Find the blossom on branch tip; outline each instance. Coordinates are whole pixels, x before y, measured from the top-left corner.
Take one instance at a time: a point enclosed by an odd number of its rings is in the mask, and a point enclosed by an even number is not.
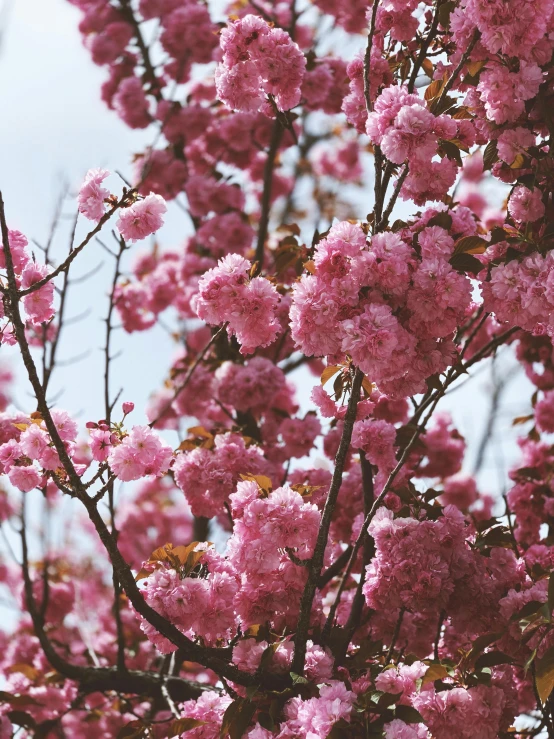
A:
[[[167,207],[164,199],[159,195],[151,193],[149,195],[137,201],[127,208],[123,208],[120,212],[119,218],[116,225],[121,235],[126,241],[135,242],[143,239],[159,230],[163,224],[163,220],[162,216],[166,213]]]

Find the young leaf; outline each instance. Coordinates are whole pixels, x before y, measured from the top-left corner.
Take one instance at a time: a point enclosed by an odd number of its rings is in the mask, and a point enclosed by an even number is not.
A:
[[[169,731],[169,737],[174,737],[179,736],[183,733],[204,725],[208,722],[200,720],[191,718],[181,718],[175,720],[171,725]]]
[[[422,679],[422,685],[447,677],[449,674],[448,669],[444,666],[440,664],[431,664],[428,668]]]
[[[336,365],[330,365],[325,367],[321,375],[321,386],[325,385],[328,381],[332,377],[341,370],[340,366]]]
[[[224,714],[220,731],[220,737],[223,739],[228,736],[232,739],[241,739],[249,726],[256,710],[256,705],[246,699],[238,698],[227,707]]]
[[[483,158],[483,165],[485,170],[490,170],[492,166],[498,159],[497,143],[496,140],[491,140],[487,145],[484,151]]]
[[[469,236],[458,239],[454,247],[453,256],[460,254],[483,254],[486,250],[489,244],[485,239],[479,236]]]
[[[544,703],[548,699],[554,688],[554,647],[550,647],[541,658],[535,661],[535,682],[540,700]]]

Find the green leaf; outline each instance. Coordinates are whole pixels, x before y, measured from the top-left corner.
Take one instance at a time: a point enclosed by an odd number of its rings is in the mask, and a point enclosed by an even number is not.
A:
[[[230,739],[240,739],[249,727],[256,710],[256,705],[246,699],[238,698],[227,707],[224,714],[220,731],[220,738],[224,739],[228,733]]]
[[[475,662],[475,668],[480,669],[485,667],[489,667],[506,664],[512,664],[514,659],[502,651],[492,651],[481,655]]]
[[[440,147],[445,153],[448,159],[455,161],[461,168],[463,164],[462,161],[459,147],[451,141],[441,141]]]
[[[450,1],[441,4],[438,10],[438,16],[440,24],[445,30],[448,30],[450,25],[450,17],[452,12],[456,6],[456,2]]]
[[[484,151],[483,158],[483,164],[485,170],[490,170],[494,163],[498,161],[499,157],[498,158],[497,144],[496,140],[491,140],[487,145]]]
[[[474,274],[478,274],[482,270],[484,266],[477,258],[470,254],[465,253],[463,254],[459,254],[452,256],[449,262],[454,269],[460,272],[466,273],[467,272]]]
[[[443,211],[436,214],[428,221],[427,226],[440,226],[446,230],[450,230],[452,223],[452,219],[451,215],[444,211]]]
[[[377,705],[380,708],[387,708],[390,706],[395,704],[401,696],[403,692],[395,694],[388,693],[384,693],[378,698]]]
[[[543,603],[538,601],[531,601],[526,604],[517,612],[512,615],[510,619],[512,621],[518,621],[522,619],[526,618],[538,612],[543,605]]]
[[[308,681],[305,677],[300,675],[293,672],[289,673],[292,679],[293,683],[293,685],[303,684],[307,684],[309,682]]]
[[[395,717],[407,723],[423,723],[424,721],[421,715],[416,709],[411,706],[403,705],[398,705],[395,710]]]
[[[341,719],[336,723],[335,723],[330,732],[327,734],[326,739],[344,739],[349,728],[350,724]]]
[[[29,729],[35,729],[37,725],[34,717],[27,713],[23,711],[18,710],[8,711],[7,715],[11,722],[16,725],[22,727]]]
[[[491,236],[490,238],[489,245],[493,245],[502,241],[506,239],[507,235],[505,231],[500,226],[496,226],[490,231]]]

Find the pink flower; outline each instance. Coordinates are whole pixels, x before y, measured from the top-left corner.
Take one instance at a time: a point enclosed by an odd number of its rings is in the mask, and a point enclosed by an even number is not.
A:
[[[527,149],[535,144],[536,137],[532,132],[525,128],[521,127],[517,127],[514,129],[509,129],[503,132],[499,137],[497,141],[497,149],[499,157],[505,162],[510,165],[513,163],[517,155],[521,153],[525,153]]]
[[[293,42],[288,33],[280,28],[272,28],[261,18],[251,15],[245,17],[231,24],[222,31],[220,41],[223,52],[223,61],[217,68],[215,77],[218,97],[230,107],[237,110],[252,111],[262,109],[272,112],[271,108],[266,102],[266,96],[271,95],[278,110],[283,111],[293,108],[300,102],[302,82],[306,65],[306,61],[297,44]]]
[[[23,304],[29,320],[34,324],[39,324],[50,320],[54,314],[53,302],[54,292],[54,285],[52,279],[40,288],[35,290],[23,298]],[[21,278],[21,286],[25,289],[30,287],[41,280],[46,277],[49,271],[46,265],[41,265],[31,261],[24,267]]]
[[[79,191],[78,198],[78,203],[79,211],[89,219],[98,222],[104,214],[105,210],[105,201],[110,195],[109,190],[100,186],[104,179],[110,175],[109,171],[102,169],[91,169],[87,173]]]
[[[91,431],[90,445],[93,459],[99,462],[105,462],[112,448],[112,432],[105,430],[98,429]]]
[[[26,431],[23,432],[20,438],[19,444],[22,451],[25,455],[31,459],[40,459],[49,442],[49,438],[46,432],[35,424],[31,424]]]
[[[23,452],[18,442],[14,439],[9,439],[8,441],[0,446],[0,462],[5,472],[9,472],[13,465],[19,458],[23,456]]]
[[[146,426],[135,426],[118,446],[112,447],[108,456],[108,463],[118,478],[124,481],[135,480],[148,475],[159,475],[167,471],[172,457],[172,451],[170,447],[162,442],[158,434]],[[100,441],[99,449],[103,454],[102,443],[106,443],[105,439]]]
[[[71,418],[67,412],[59,409],[52,409],[51,414],[53,419],[58,433],[63,441],[75,441],[78,431],[78,424]]]
[[[510,197],[508,204],[508,211],[517,222],[533,222],[543,217],[545,211],[545,207],[542,201],[542,192],[538,187],[531,190],[523,185],[520,185],[515,188]]]
[[[130,206],[120,211],[120,216],[117,223],[117,227],[122,237],[126,240],[132,242],[139,241],[156,232],[163,224],[163,215],[168,210],[164,199],[159,195],[151,193],[149,195]]]
[[[31,491],[41,483],[41,476],[34,466],[15,466],[10,469],[8,475],[9,479],[12,484],[21,491],[26,493]]]

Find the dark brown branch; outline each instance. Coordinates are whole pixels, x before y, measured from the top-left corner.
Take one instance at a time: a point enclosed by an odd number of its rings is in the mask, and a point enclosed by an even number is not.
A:
[[[364,96],[366,108],[368,115],[372,111],[370,73],[371,71],[371,54],[375,32],[376,20],[379,4],[379,0],[374,0],[369,32],[368,39],[364,56]],[[374,150],[374,171],[375,175],[374,188],[375,197],[374,212],[374,223],[380,222],[383,202],[382,181],[383,156],[379,145],[375,145]]]
[[[457,66],[451,75],[441,93],[440,97],[435,101],[431,107],[431,111],[437,110],[440,111],[447,95],[453,87],[476,44],[480,37],[480,33],[478,29],[475,29],[473,36],[468,46],[464,52]]]
[[[208,351],[218,338],[226,329],[228,324],[226,323],[215,332],[202,350],[197,356],[188,370],[183,381],[175,390],[171,398],[164,406],[155,419],[149,423],[149,427],[153,428],[156,424],[171,407],[172,404],[180,394],[188,385],[197,368],[204,359]]]
[[[291,670],[299,675],[303,673],[311,611],[313,601],[320,577],[332,517],[341,487],[344,468],[350,445],[357,407],[360,397],[360,391],[364,375],[361,370],[355,369],[353,378],[350,398],[344,420],[344,427],[335,460],[335,467],[328,495],[325,503],[313,556],[308,569],[308,576],[301,599],[299,616],[295,638],[295,651]]]
[[[111,417],[115,401],[110,401],[110,373],[112,357],[111,352],[111,341],[113,328],[112,321],[113,314],[116,304],[115,297],[120,271],[121,260],[126,247],[124,239],[120,236],[119,245],[119,250],[117,254],[109,299],[108,312],[105,320],[106,326],[104,353],[104,393],[105,419],[109,427],[111,423]],[[117,669],[121,672],[126,671],[125,654],[125,638],[121,613],[121,585],[114,570],[112,576],[114,591],[113,611],[116,625],[117,641]],[[116,542],[118,537],[118,533],[115,520],[115,509],[114,492],[115,478],[110,478],[107,485],[108,499],[108,505],[110,514],[112,534]]]
[[[95,236],[99,233],[104,225],[119,208],[128,201],[135,191],[131,190],[124,193],[121,199],[104,214],[94,229],[88,233],[83,242],[73,249],[65,260],[56,268],[42,279],[25,289],[18,292],[18,297],[23,297],[39,289],[63,272],[67,271],[73,261],[91,240]]]
[[[130,0],[121,0],[120,7],[122,13],[126,19],[133,28],[135,37],[141,54],[146,77],[150,84],[151,88],[150,92],[156,99],[159,103],[164,100],[161,86],[150,58],[150,53],[148,47],[145,42],[139,23],[136,18],[131,5]]]
[[[406,162],[403,169],[396,182],[395,188],[392,194],[386,209],[381,218],[378,225],[377,230],[378,231],[384,230],[388,224],[388,220],[393,210],[405,180],[409,172],[409,164]]]
[[[434,645],[434,657],[435,661],[439,661],[439,648],[443,625],[446,617],[445,611],[444,610],[440,613],[438,622]]]
[[[426,57],[430,45],[435,37],[439,23],[439,12],[440,8],[443,3],[442,0],[438,0],[435,9],[435,11],[428,34],[422,42],[418,56],[414,63],[414,66],[408,82],[408,90],[411,94],[414,89],[415,81],[422,64]]]
[[[267,238],[270,211],[274,169],[278,150],[281,143],[284,132],[283,124],[276,118],[273,125],[270,144],[264,168],[262,200],[261,201],[261,213],[259,223],[255,260],[258,266],[256,271],[259,273],[263,270],[265,243]]]
[[[327,569],[321,576],[318,582],[318,587],[321,591],[334,577],[338,575],[349,560],[352,551],[352,547],[350,544]]]
[[[135,581],[131,569],[121,554],[114,538],[99,513],[93,500],[89,498],[55,425],[45,398],[25,333],[25,327],[21,317],[19,306],[19,297],[11,252],[9,248],[8,231],[2,194],[0,192],[0,222],[8,280],[7,295],[4,300],[7,314],[12,323],[15,335],[29,379],[37,401],[37,405],[53,444],[58,454],[74,496],[83,504],[110,558],[114,571],[136,611],[164,636],[177,646],[185,650],[188,659],[199,663],[234,682],[247,686],[255,683],[255,677],[243,672],[227,661],[231,657],[229,649],[205,648],[193,642],[176,627],[147,604]],[[275,675],[267,677],[267,684],[276,687],[283,687],[287,682],[286,678]]]
[[[394,651],[394,648],[399,635],[403,619],[405,612],[405,608],[401,608],[399,614],[395,627],[389,648],[386,657],[385,662],[385,666],[391,662]]]
[[[164,698],[158,673],[133,670],[122,675],[117,668],[89,667],[74,665],[66,660],[55,650],[44,629],[44,614],[39,613],[33,592],[33,584],[29,572],[28,545],[26,535],[26,519],[23,511],[21,532],[23,560],[22,567],[26,605],[32,620],[35,632],[47,659],[51,666],[64,677],[78,682],[81,693],[116,691],[123,694],[145,695],[154,700]],[[205,690],[214,690],[210,686],[176,677],[166,679],[166,686],[170,690],[172,699],[179,702],[190,699],[197,699]]]

